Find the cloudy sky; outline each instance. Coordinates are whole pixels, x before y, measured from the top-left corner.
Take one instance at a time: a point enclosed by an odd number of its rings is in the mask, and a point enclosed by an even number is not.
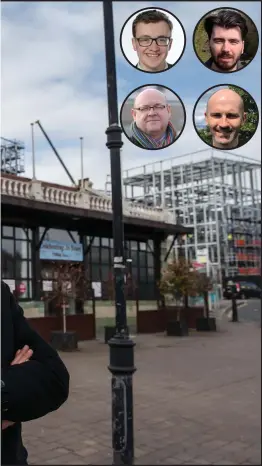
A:
[[[26,176],[32,177],[31,146],[31,132],[30,123],[39,119],[75,179],[80,179],[80,136],[84,137],[84,175],[92,180],[97,189],[103,189],[107,175],[110,171],[109,152],[105,145],[106,141],[105,130],[108,124],[102,2],[76,2],[2,2],[1,61],[2,71],[1,88],[2,106],[1,123],[1,135],[6,138],[19,139],[25,143]],[[114,2],[115,41],[116,47],[119,111],[124,98],[137,86],[151,84],[162,84],[173,89],[183,100],[187,113],[187,123],[183,134],[175,144],[161,151],[145,151],[134,147],[123,134],[122,168],[126,169],[153,161],[207,148],[195,133],[192,122],[192,111],[197,98],[210,86],[220,84],[236,84],[249,91],[256,101],[260,101],[260,48],[252,64],[242,71],[224,77],[205,68],[195,56],[192,45],[193,30],[200,17],[213,8],[236,6],[235,2],[220,3],[216,2],[166,2],[162,5],[179,18],[186,30],[187,44],[183,57],[174,68],[163,74],[152,75],[138,71],[129,65],[122,55],[119,43],[120,31],[126,19],[140,9],[153,6],[160,7],[158,2]],[[36,153],[36,177],[40,179],[70,185],[70,181],[52,151],[37,125],[35,129]],[[254,20],[260,35],[260,2],[237,2],[237,7],[247,13]],[[241,154],[261,160],[260,127],[250,143],[241,149]]]

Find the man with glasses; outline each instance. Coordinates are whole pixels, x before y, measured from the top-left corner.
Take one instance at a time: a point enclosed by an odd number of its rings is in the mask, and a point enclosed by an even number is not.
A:
[[[150,10],[140,13],[133,22],[132,31],[133,36],[132,41],[133,48],[137,53],[139,61],[136,67],[142,71],[151,72],[159,72],[164,71],[172,66],[166,62],[167,55],[172,45],[172,39],[171,37],[173,25],[166,14],[156,10]]]
[[[160,149],[169,146],[175,141],[176,135],[176,131],[170,120],[171,116],[171,106],[167,103],[166,96],[161,92],[153,88],[147,88],[139,93],[134,102],[132,113],[133,121],[131,125],[131,134],[130,139],[132,143],[141,148],[148,149]]]

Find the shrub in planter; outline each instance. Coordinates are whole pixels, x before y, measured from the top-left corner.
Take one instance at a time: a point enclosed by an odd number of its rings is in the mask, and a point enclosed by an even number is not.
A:
[[[196,330],[199,331],[216,331],[216,319],[214,318],[201,317],[196,320]]]
[[[166,332],[167,336],[188,336],[188,327],[185,321],[183,320],[171,320],[173,321],[168,321],[167,324]]]
[[[182,257],[178,258],[175,258],[167,264],[165,270],[163,270],[159,286],[161,293],[166,297],[171,296],[175,301],[183,299],[184,301],[185,311],[188,306],[188,296],[196,293],[195,275],[193,267],[187,260]],[[180,319],[180,311],[178,311],[177,318],[168,323],[167,328],[167,334],[177,336],[188,335],[188,329],[184,319]]]
[[[51,334],[51,343],[52,347],[58,351],[74,351],[78,349],[78,342],[77,333],[74,331],[52,331]]]
[[[204,302],[204,311],[205,315],[197,319],[196,323],[196,327],[197,331],[216,331],[216,320],[213,316],[212,319],[209,315],[209,308],[208,293],[212,288],[212,283],[210,279],[207,275],[203,273],[195,272],[196,276],[196,280],[198,288],[198,293],[203,296]]]

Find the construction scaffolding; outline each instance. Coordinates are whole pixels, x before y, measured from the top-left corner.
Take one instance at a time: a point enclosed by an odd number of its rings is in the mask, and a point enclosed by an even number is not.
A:
[[[209,274],[219,272],[221,281],[223,276],[229,277],[241,275],[261,275],[261,165],[258,161],[223,151],[207,150],[168,159],[123,171],[123,189],[125,198],[138,203],[166,208],[173,213],[175,223],[193,227],[195,232],[191,237],[185,237],[183,244],[174,244],[174,251],[176,255],[182,251],[185,257],[196,264],[200,268],[204,266]],[[110,178],[107,179],[106,190],[110,193]]]
[[[1,137],[1,171],[5,173],[13,174],[17,175],[21,174],[25,172],[24,159],[24,152],[25,148],[24,144],[20,141],[15,140],[11,140]]]

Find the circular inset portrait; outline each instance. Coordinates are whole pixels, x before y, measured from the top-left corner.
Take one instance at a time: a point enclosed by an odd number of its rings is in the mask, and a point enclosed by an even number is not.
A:
[[[128,18],[121,30],[120,39],[120,44],[123,55],[130,64],[140,71],[151,73],[159,73],[167,70],[171,68],[179,61],[183,54],[186,43],[186,38],[184,29],[180,21],[172,14],[168,11],[163,9],[147,8],[138,11]]]
[[[129,140],[135,145],[143,149],[155,150],[162,149],[171,145],[179,138],[183,131],[186,120],[186,114],[184,105],[179,96],[170,89],[164,86],[152,84],[140,87],[131,92],[124,101],[121,108],[120,117],[121,124],[123,131]]]
[[[259,111],[256,103],[250,94],[239,86],[224,84],[210,88],[201,95],[194,106],[193,115],[193,121],[195,129],[199,137],[208,145],[214,148],[222,150],[232,150],[244,146],[252,138],[256,131],[259,120]]]
[[[230,73],[238,71],[246,67],[253,59],[257,53],[259,42],[259,35],[256,26],[249,16],[238,9],[220,8],[211,11],[201,18],[194,30],[193,39],[193,44],[195,52],[200,61],[208,68],[213,71],[223,73]]]

